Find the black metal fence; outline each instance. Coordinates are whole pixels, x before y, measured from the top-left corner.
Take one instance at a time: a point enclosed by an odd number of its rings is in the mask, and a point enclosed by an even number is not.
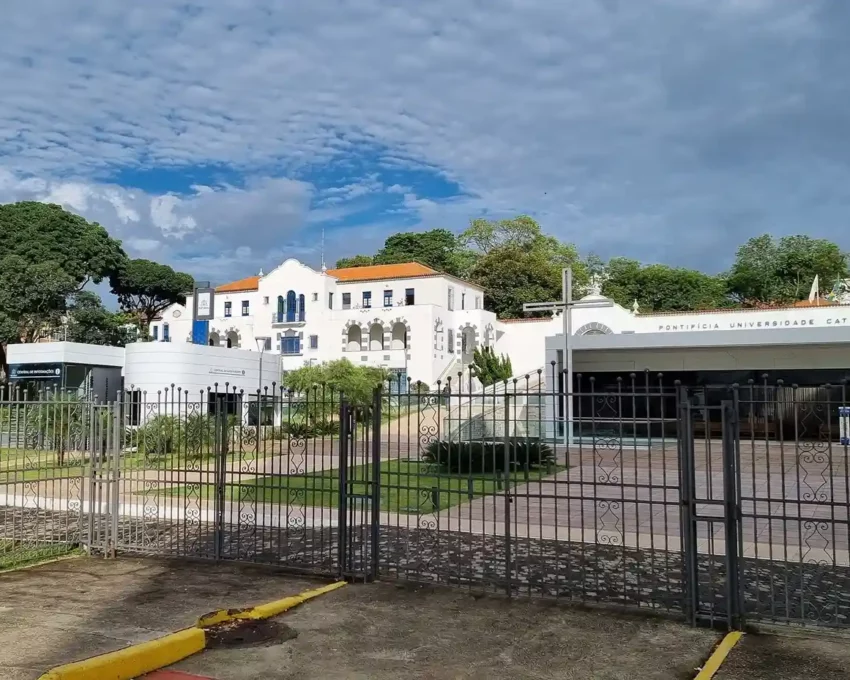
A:
[[[319,385],[306,393],[245,394],[222,384],[196,394],[170,388],[154,395],[130,391],[103,408],[70,401],[7,401],[0,404],[0,488],[4,551],[80,546],[90,551],[202,557],[270,563],[293,570],[363,579],[393,579],[437,583],[479,591],[642,608],[738,627],[750,620],[846,627],[850,622],[850,481],[847,386],[801,387],[768,382],[712,387],[687,387],[646,372],[603,381],[577,376],[570,395],[557,388],[562,376],[542,372],[479,390],[452,380],[430,392],[397,382],[349,396]],[[565,423],[566,399],[572,400],[572,428]]]

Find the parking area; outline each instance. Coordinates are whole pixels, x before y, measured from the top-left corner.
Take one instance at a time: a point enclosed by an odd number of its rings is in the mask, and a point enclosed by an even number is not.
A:
[[[790,630],[780,629],[770,634],[746,634],[732,650],[716,675],[715,680],[842,680],[850,678],[850,639],[831,634],[795,633]]]
[[[664,618],[584,609],[543,602],[477,596],[457,590],[380,583],[349,586],[311,601],[281,616],[275,633],[239,646],[209,649],[176,665],[174,669],[224,680],[264,678],[335,679],[445,678],[624,679],[629,678],[690,679],[719,638],[714,631],[694,629]],[[154,638],[193,623],[199,615],[216,609],[256,604],[315,587],[317,582],[250,565],[122,558],[114,561],[78,558],[0,575],[0,677],[10,680],[33,680],[50,667]]]

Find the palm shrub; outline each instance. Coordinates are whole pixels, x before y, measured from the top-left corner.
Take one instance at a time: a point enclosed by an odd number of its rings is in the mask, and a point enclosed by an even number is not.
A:
[[[56,451],[58,466],[65,465],[66,451],[82,448],[93,411],[91,405],[84,401],[74,394],[58,392],[47,397],[33,406],[27,418],[26,429],[27,444],[34,448],[52,449]]]
[[[139,451],[148,456],[156,456],[169,454],[177,450],[183,434],[183,422],[175,416],[159,415],[147,421],[136,433]]]
[[[486,346],[474,350],[472,363],[470,365],[470,372],[481,382],[484,387],[491,385],[495,383],[507,380],[512,377],[513,371],[509,357],[502,355],[497,356],[492,347]]]
[[[507,463],[510,471],[552,466],[555,462],[554,452],[549,445],[537,439],[522,438],[510,440],[506,446],[505,441],[482,441],[464,442],[434,441],[427,446],[423,455],[425,462],[439,466],[444,472],[452,474],[482,474],[504,472]]]
[[[196,413],[186,417],[182,424],[182,440],[187,458],[201,458],[211,455],[214,449],[216,421],[206,414]]]

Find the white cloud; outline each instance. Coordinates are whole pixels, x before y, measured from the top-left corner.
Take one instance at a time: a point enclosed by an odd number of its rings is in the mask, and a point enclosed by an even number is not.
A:
[[[671,260],[682,256],[695,265],[708,251],[732,251],[728,242],[765,230],[835,233],[846,224],[842,208],[850,198],[849,136],[841,66],[850,56],[844,41],[850,22],[845,3],[764,0],[587,0],[559,3],[548,0],[403,3],[379,0],[339,3],[218,0],[193,7],[177,0],[151,0],[129,8],[109,0],[34,0],[5,9],[0,28],[0,166],[0,193],[49,196],[88,215],[108,210],[112,222],[185,257],[190,244],[195,264],[242,241],[254,255],[284,248],[299,228],[352,215],[351,205],[381,191],[404,196],[404,208],[429,225],[460,228],[476,213],[533,212],[550,230],[583,246]],[[135,193],[96,182],[115,168],[180,168],[221,164],[256,179],[244,187],[198,186],[185,195]],[[386,181],[368,171],[330,190],[294,180],[308,170],[342,166],[366,147],[379,150],[381,170],[430,170],[458,183],[467,198],[445,201],[401,177]],[[222,253],[222,268],[239,262]]]

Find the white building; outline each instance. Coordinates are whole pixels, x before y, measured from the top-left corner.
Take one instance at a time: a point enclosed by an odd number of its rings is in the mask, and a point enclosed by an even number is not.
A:
[[[474,347],[496,344],[496,315],[483,309],[483,288],[414,263],[318,271],[290,258],[273,271],[219,286],[216,290],[213,319],[209,325],[209,345],[257,351],[262,346],[268,353],[280,355],[282,371],[344,357],[358,365],[380,366],[430,385],[462,371],[471,361]],[[192,342],[192,299],[184,305],[170,306],[150,328],[154,341]]]
[[[483,288],[414,263],[318,271],[290,258],[272,271],[217,287],[214,315],[209,327],[208,344],[218,347],[255,351],[262,346],[267,353],[280,356],[280,367],[284,372],[311,363],[346,358],[359,365],[379,366],[432,386],[465,370],[476,347],[488,346],[510,358],[517,377],[540,370],[549,373],[553,364],[563,368],[562,318],[497,320],[494,314],[483,309]],[[575,307],[570,323],[575,336],[590,336],[576,342],[576,372],[585,369],[601,370],[599,362],[584,351],[600,351],[613,341],[600,336],[641,334],[646,339],[629,341],[611,357],[605,371],[671,370],[671,362],[682,370],[693,364],[694,358],[675,358],[668,345],[712,345],[711,334],[725,345],[730,337],[757,344],[752,334],[764,334],[765,346],[778,347],[794,341],[793,329],[820,328],[839,339],[839,328],[850,328],[850,306],[817,300],[782,309],[713,310],[683,313],[641,314],[637,308],[629,310],[602,297],[598,280],[584,299],[609,305],[601,307]],[[192,342],[191,298],[186,305],[170,306],[150,328],[155,341]],[[765,370],[782,364],[766,355],[760,360],[748,360],[747,369]],[[655,348],[652,362],[640,352],[643,346]],[[798,362],[803,369],[807,353],[798,350]],[[769,334],[780,332],[787,342]]]

